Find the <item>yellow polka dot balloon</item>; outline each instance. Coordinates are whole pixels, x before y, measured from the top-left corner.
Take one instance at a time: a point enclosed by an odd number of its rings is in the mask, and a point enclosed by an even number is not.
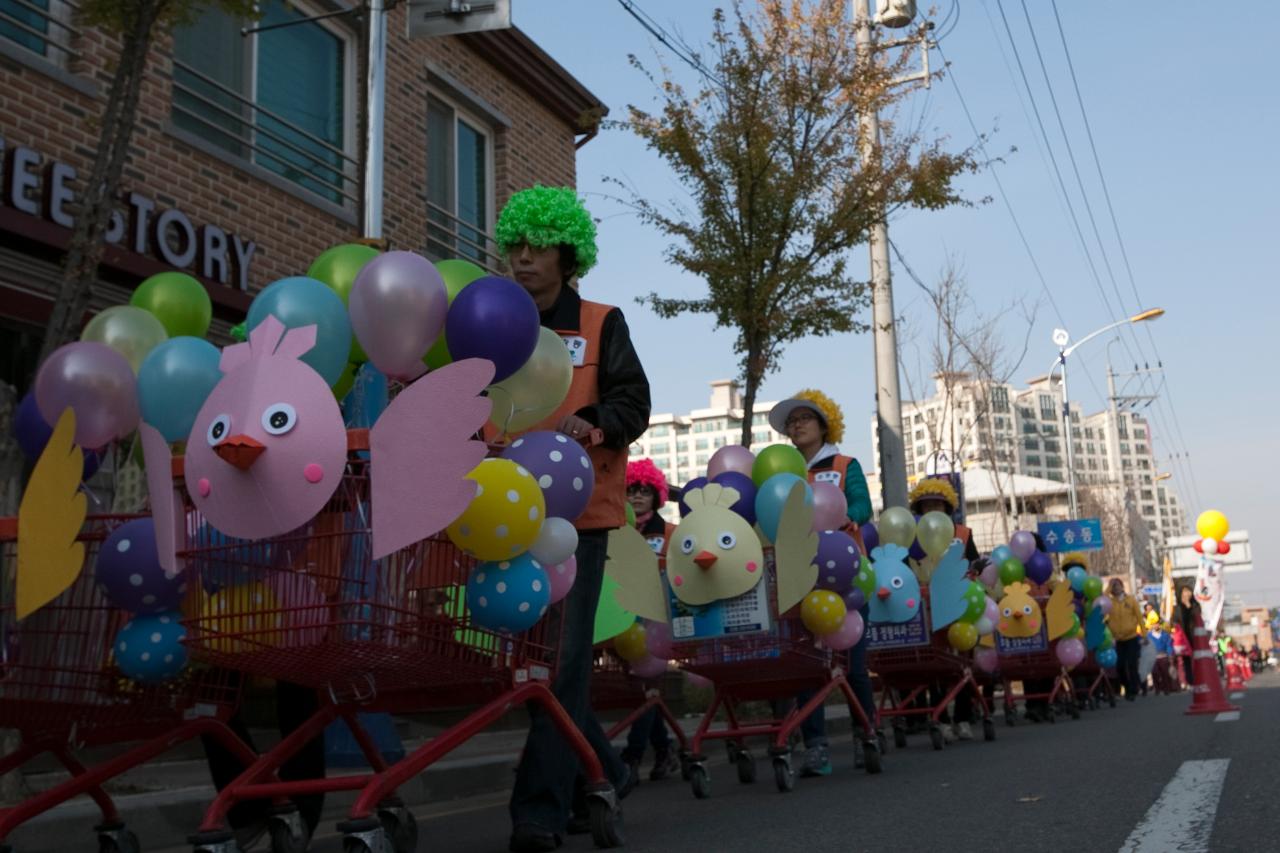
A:
[[[819,637],[830,634],[840,629],[843,624],[847,610],[844,600],[837,594],[828,590],[813,590],[803,600],[801,606],[801,619],[806,628]]]
[[[204,646],[212,651],[226,653],[242,653],[276,645],[281,641],[282,614],[274,594],[265,583],[253,582],[223,588],[209,595],[203,597],[199,624]]]
[[[447,534],[452,542],[467,554],[484,561],[508,560],[527,551],[537,538],[545,517],[545,501],[538,483],[527,470],[515,462],[504,459],[485,459],[466,476],[478,484],[477,495],[459,518],[447,528]]]
[[[645,631],[644,627],[641,623],[637,622],[614,639],[614,647],[619,657],[629,662],[637,661],[645,657],[648,653]]]

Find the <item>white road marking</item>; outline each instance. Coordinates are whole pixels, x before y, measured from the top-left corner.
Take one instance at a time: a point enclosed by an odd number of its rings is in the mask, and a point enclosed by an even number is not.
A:
[[[1242,692],[1236,692],[1231,694],[1229,698],[1232,700],[1238,700],[1244,697],[1245,694]]]
[[[1203,853],[1208,850],[1217,808],[1230,759],[1189,760],[1183,763],[1140,823],[1136,826],[1120,849],[1120,853],[1162,853],[1173,850],[1183,853]]]
[[[1228,711],[1219,713],[1215,718],[1215,722],[1226,722],[1239,721],[1241,714],[1240,710]]]

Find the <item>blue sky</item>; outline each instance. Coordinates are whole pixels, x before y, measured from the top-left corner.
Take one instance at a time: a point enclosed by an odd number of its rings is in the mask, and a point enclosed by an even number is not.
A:
[[[1191,510],[1216,507],[1252,536],[1255,572],[1230,576],[1228,590],[1254,602],[1279,604],[1280,492],[1266,476],[1279,449],[1280,382],[1266,364],[1280,302],[1272,253],[1280,218],[1280,175],[1274,150],[1280,127],[1280,101],[1273,62],[1251,35],[1280,28],[1280,4],[1247,4],[1246,20],[1233,20],[1203,4],[1058,2],[1058,9],[1140,299],[1125,274],[1049,2],[1030,0],[1027,6],[1120,295],[1112,287],[1088,221],[1019,0],[1002,3],[1058,163],[1112,307],[1108,312],[1067,214],[994,0],[938,0],[943,51],[979,129],[993,132],[987,150],[1004,158],[996,169],[1062,315],[1052,311],[989,171],[965,182],[970,198],[994,197],[991,204],[936,213],[905,213],[891,222],[891,237],[916,272],[931,282],[950,257],[964,268],[970,288],[985,310],[994,311],[1021,295],[1042,299],[1028,356],[1015,382],[1043,373],[1054,358],[1051,330],[1062,323],[1077,338],[1140,307],[1163,306],[1168,314],[1137,336],[1110,348],[1116,370],[1131,370],[1135,356],[1155,367],[1155,348],[1164,364],[1162,402],[1152,409],[1155,450]],[[578,152],[579,187],[600,222],[600,265],[582,282],[585,295],[623,307],[654,387],[655,411],[683,411],[706,404],[709,380],[737,375],[730,331],[712,332],[707,315],[660,321],[634,299],[652,290],[671,295],[703,293],[702,283],[663,261],[664,239],[606,196],[617,194],[604,177],[624,178],[658,200],[681,196],[680,187],[663,163],[623,131],[606,131]],[[613,0],[514,3],[514,21],[622,117],[628,104],[654,105],[652,85],[626,62],[630,52],[651,63],[660,46]],[[778,399],[805,385],[823,388],[842,405],[850,425],[844,448],[870,464],[873,369],[870,337],[846,335],[797,342],[762,388],[762,399]],[[958,149],[974,142],[951,79],[910,95],[901,109]],[[636,4],[668,29],[700,44],[718,4],[701,0],[636,0]],[[1071,365],[1071,395],[1092,412],[1105,407],[1106,337],[1082,347]],[[894,259],[896,313],[927,332],[931,320],[916,287]],[[1026,324],[1010,317],[1001,332],[1020,343]],[[866,251],[854,251],[850,266],[865,276]],[[669,56],[677,75],[689,80],[693,73]]]

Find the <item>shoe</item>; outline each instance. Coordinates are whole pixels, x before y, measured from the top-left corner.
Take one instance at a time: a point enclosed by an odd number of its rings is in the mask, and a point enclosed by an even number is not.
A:
[[[956,734],[952,726],[942,725],[941,728],[944,743],[949,744],[954,743],[956,739]]]
[[[970,722],[958,722],[955,727],[955,736],[958,740],[967,741],[973,740],[973,732]]]
[[[629,763],[626,767],[627,774],[624,779],[620,782],[616,790],[616,795],[619,800],[625,799],[636,787],[639,783],[639,778],[638,765],[635,769]]]
[[[589,815],[579,814],[574,814],[569,820],[566,831],[568,835],[582,835],[591,833],[591,827]]]
[[[667,748],[656,752],[653,766],[649,774],[649,781],[662,781],[672,774],[679,771],[680,767],[679,759],[671,749]],[[638,777],[638,766],[632,770]]]
[[[242,827],[233,829],[236,845],[242,853],[248,853],[263,837],[266,833],[268,828],[268,820],[262,819]]]
[[[854,765],[856,769],[865,769],[865,747],[864,742],[860,739],[854,738]]]
[[[826,776],[831,774],[832,768],[830,763],[828,747],[824,745],[809,748],[806,752],[800,773],[801,777],[809,777]]]
[[[559,835],[535,824],[519,824],[514,829],[511,836],[508,849],[513,853],[548,853],[559,848],[562,842]]]
[[[630,778],[635,780],[635,785],[639,784],[641,775],[640,771],[641,765],[641,759],[623,756],[623,760],[627,767],[630,773]]]

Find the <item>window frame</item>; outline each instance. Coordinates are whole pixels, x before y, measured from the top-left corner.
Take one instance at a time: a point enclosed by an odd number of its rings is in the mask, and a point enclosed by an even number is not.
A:
[[[434,99],[452,110],[452,155],[451,196],[449,214],[457,221],[457,189],[459,183],[458,127],[460,121],[485,139],[484,169],[485,173],[485,222],[479,225],[466,224],[481,234],[481,242],[490,240],[496,220],[495,175],[495,154],[497,127],[490,121],[485,120],[482,114],[469,107],[464,100],[454,96],[435,85],[428,85],[426,98],[424,117],[429,114],[430,101]],[[427,244],[433,240],[429,232],[431,223],[431,207],[426,208],[428,223]],[[429,145],[424,145],[429,175],[431,153]],[[487,267],[487,259],[480,259],[479,265]],[[471,262],[478,262],[474,257],[470,257]],[[494,255],[499,254],[495,244]],[[460,251],[455,245],[454,252]]]

